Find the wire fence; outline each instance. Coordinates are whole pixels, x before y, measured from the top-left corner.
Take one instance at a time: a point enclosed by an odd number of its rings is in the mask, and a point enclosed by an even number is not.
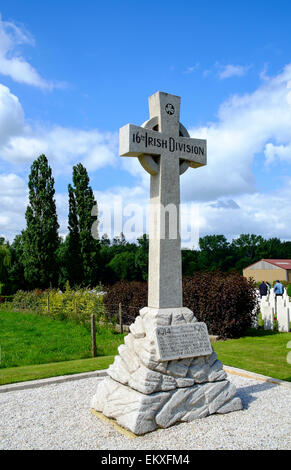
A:
[[[9,311],[21,311],[27,313],[33,313],[38,315],[45,316],[58,320],[62,320],[73,321],[84,326],[91,331],[91,343],[92,357],[96,357],[97,353],[96,338],[96,326],[101,325],[122,334],[129,332],[129,326],[137,315],[141,307],[126,305],[122,305],[122,303],[110,303],[110,310],[107,308],[102,296],[89,293],[85,291],[72,291],[65,293],[49,290],[41,292],[19,292],[14,296],[1,302],[1,309]]]
[[[87,324],[90,320],[92,314],[94,314],[97,322],[98,320],[100,324],[115,324],[119,329],[123,327],[127,331],[129,326],[134,320],[139,311],[143,307],[139,307],[128,305],[122,305],[122,303],[110,304],[110,309],[108,309],[104,303],[94,303],[90,306],[86,305],[82,302],[78,302],[78,298],[74,298],[72,302],[65,302],[61,305],[57,305],[53,303],[48,295],[45,302],[37,303],[28,302],[25,298],[13,303],[13,300],[5,301],[0,303],[1,309],[28,312],[49,316],[61,320],[73,320],[78,323]],[[126,319],[124,322],[124,312],[126,312]],[[128,321],[128,317],[131,317],[132,321]]]

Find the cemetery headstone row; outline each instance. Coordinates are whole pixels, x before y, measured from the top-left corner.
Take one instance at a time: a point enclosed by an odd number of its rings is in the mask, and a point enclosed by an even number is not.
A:
[[[288,295],[285,288],[283,295],[281,296],[276,295],[273,288],[271,288],[267,296],[263,296],[260,300],[260,309],[265,330],[274,330],[274,319],[276,316],[278,323],[278,332],[290,332],[290,326],[289,328],[291,317],[290,318],[291,308],[291,303]]]

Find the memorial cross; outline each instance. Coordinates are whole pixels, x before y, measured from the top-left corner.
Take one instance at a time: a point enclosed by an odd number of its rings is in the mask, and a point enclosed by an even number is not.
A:
[[[182,277],[181,254],[180,221],[179,207],[180,203],[180,175],[186,171],[189,166],[195,168],[206,165],[206,140],[190,138],[188,132],[180,122],[180,97],[162,92],[157,92],[149,98],[150,119],[140,127],[129,123],[120,129],[119,151],[121,156],[127,156],[138,157],[141,164],[150,175],[150,210],[149,233],[149,266],[148,289],[148,307],[159,308],[177,308],[182,307]]]

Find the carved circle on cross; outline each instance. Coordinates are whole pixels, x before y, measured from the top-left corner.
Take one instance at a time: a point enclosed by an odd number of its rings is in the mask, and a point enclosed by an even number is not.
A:
[[[166,104],[165,109],[167,113],[167,114],[172,115],[175,113],[175,109],[173,105],[171,103],[167,103],[169,104]]]
[[[154,157],[150,155],[144,154],[138,158],[140,163],[143,167],[149,174],[154,175],[159,172],[159,165],[158,161]],[[142,124],[142,127],[153,130],[158,130],[159,120],[157,116],[155,116]],[[189,162],[185,160],[180,160],[180,176],[189,168]],[[181,122],[179,122],[179,135],[186,137],[190,137],[188,132]]]

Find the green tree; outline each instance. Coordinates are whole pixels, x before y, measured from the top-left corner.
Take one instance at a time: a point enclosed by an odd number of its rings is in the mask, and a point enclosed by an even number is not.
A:
[[[104,246],[109,247],[110,245],[110,239],[109,239],[107,234],[105,233],[104,233],[101,238],[100,242],[101,246]]]
[[[115,236],[113,239],[112,244],[114,246],[125,246],[127,244],[126,239],[122,231],[119,236]]]
[[[73,185],[68,185],[69,199],[69,210],[68,225],[69,231],[68,254],[68,271],[70,274],[70,284],[97,285],[99,278],[98,272],[99,258],[99,240],[93,238],[91,231],[94,221],[96,225],[96,216],[92,215],[92,211],[93,207],[97,208],[97,204],[94,198],[93,191],[89,184],[89,177],[86,168],[80,163],[73,167]]]
[[[241,259],[243,257],[251,259],[255,259],[260,247],[261,247],[264,242],[263,236],[252,234],[242,234],[236,239],[232,240],[232,244]]]
[[[121,253],[116,254],[110,262],[108,266],[114,272],[116,276],[116,280],[129,280],[127,281],[137,280],[138,276],[138,270],[135,264],[135,253],[131,251],[126,251]]]
[[[20,289],[25,289],[24,268],[23,262],[24,252],[24,233],[22,230],[21,234],[16,235],[12,243],[10,248],[11,254],[11,263],[8,271],[9,289],[9,293],[14,293]]]
[[[285,255],[284,245],[279,238],[274,237],[267,240],[263,240],[257,248],[256,251],[256,258],[260,259],[265,258],[273,259],[287,258],[286,253]]]
[[[263,253],[262,251],[264,248],[266,242],[262,236],[253,234],[242,234],[237,238],[232,240],[231,247],[234,254],[235,260],[233,264],[236,271],[241,272],[247,266],[261,259]]]
[[[138,243],[138,247],[136,251],[135,258],[135,265],[139,270],[141,274],[141,279],[145,281],[148,280],[148,260],[149,246],[149,242],[148,238],[146,234],[143,234],[143,236],[137,239]]]
[[[73,188],[70,183],[68,186],[69,204],[68,224],[69,234],[67,237],[67,249],[63,254],[63,259],[67,267],[68,278],[70,285],[81,285],[82,281],[84,277],[82,257],[81,253],[80,234],[80,228],[75,193]]]
[[[207,270],[207,271],[220,269],[226,271],[231,263],[231,255],[229,243],[224,235],[208,235],[199,239],[200,252],[198,253],[199,266],[201,270]]]
[[[194,272],[199,271],[200,269],[199,263],[198,261],[199,253],[197,250],[184,248],[183,250],[182,248],[182,272],[183,276],[192,276]]]
[[[60,240],[59,246],[57,250],[56,255],[58,267],[58,287],[61,289],[65,289],[66,284],[70,277],[69,275],[68,264],[69,266],[68,259],[68,252],[69,236],[68,236],[63,240],[61,237]]]
[[[9,243],[5,243],[5,239],[2,237],[0,237],[0,294],[5,292],[5,287],[7,287],[8,269],[10,267],[11,261],[11,249],[10,251]]]
[[[57,284],[58,276],[58,269],[56,259],[56,253],[59,243],[58,230],[59,226],[57,218],[55,199],[54,178],[46,156],[42,154],[33,163],[31,167],[31,172],[29,176],[29,204],[26,211],[26,229],[24,233],[24,248],[23,255],[24,275],[29,287],[39,287],[43,288]]]

